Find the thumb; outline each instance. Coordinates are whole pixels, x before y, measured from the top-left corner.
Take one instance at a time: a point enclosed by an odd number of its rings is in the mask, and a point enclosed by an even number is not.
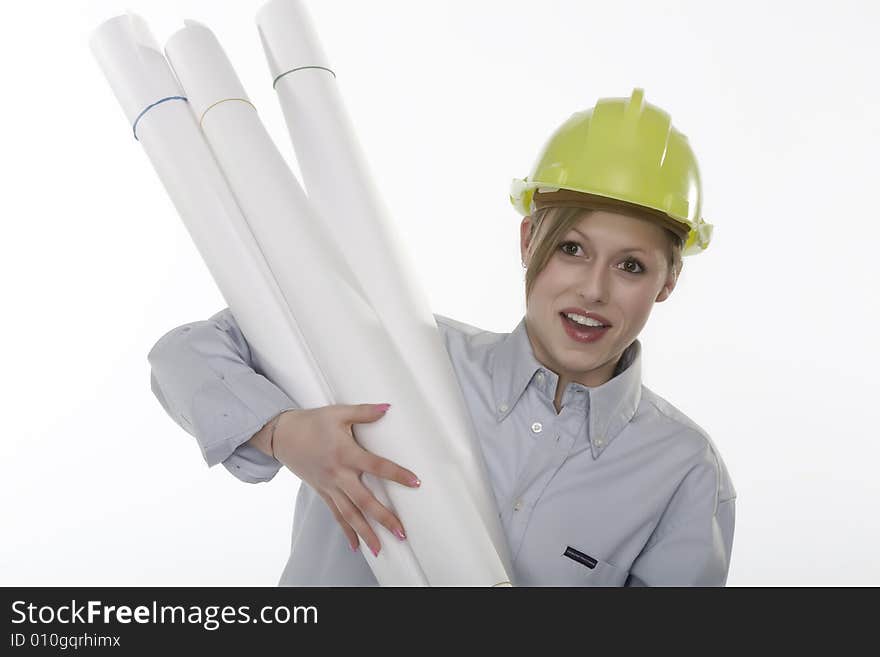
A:
[[[348,406],[349,413],[346,420],[348,424],[363,423],[373,422],[384,416],[391,404],[357,404]]]

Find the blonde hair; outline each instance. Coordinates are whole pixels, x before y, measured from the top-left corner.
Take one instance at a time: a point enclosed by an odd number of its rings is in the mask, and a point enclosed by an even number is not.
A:
[[[527,299],[537,277],[547,264],[555,252],[556,247],[568,231],[582,220],[585,214],[594,211],[580,207],[564,207],[552,206],[538,209],[531,215],[530,238],[530,248],[531,256],[528,260],[525,282]],[[678,279],[682,266],[682,257],[683,239],[678,235],[664,226],[664,232],[667,236],[669,245],[667,261],[674,279]]]

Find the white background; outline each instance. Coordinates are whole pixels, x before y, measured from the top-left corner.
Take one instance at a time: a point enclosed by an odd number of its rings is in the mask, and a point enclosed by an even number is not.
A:
[[[510,331],[525,311],[516,214],[506,198],[511,178],[526,176],[545,138],[573,112],[642,86],[647,100],[667,110],[697,151],[704,182],[704,217],[716,227],[710,250],[685,262],[683,276],[670,301],[657,305],[644,333],[644,382],[706,428],[721,451],[739,493],[730,585],[880,585],[880,528],[876,410],[878,357],[877,225],[879,6],[876,2],[739,2],[453,1],[435,2],[316,0],[308,2],[377,183],[416,265],[434,311],[494,331]],[[147,19],[161,44],[189,17],[207,23],[223,43],[260,115],[291,164],[296,166],[254,24],[258,1],[223,3],[193,0],[17,3],[1,29],[4,94],[0,141],[2,156],[3,422],[0,516],[0,585],[275,585],[286,559],[297,479],[287,470],[267,484],[242,484],[220,466],[208,470],[193,439],[170,419],[150,392],[147,352],[162,334],[180,324],[206,318],[225,305],[87,46],[97,24],[130,8]]]

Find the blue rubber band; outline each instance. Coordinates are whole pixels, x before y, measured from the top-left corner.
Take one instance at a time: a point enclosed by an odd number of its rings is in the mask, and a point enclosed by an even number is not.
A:
[[[148,111],[155,106],[167,101],[172,100],[182,100],[188,102],[186,97],[180,96],[171,96],[159,100],[146,107],[137,117],[133,124],[133,132],[135,140],[139,140],[137,136],[136,129],[138,123],[141,118]]]

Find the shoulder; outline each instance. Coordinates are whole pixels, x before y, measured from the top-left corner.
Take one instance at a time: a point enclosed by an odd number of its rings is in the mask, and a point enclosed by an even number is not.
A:
[[[437,325],[447,344],[456,343],[476,349],[482,347],[490,346],[499,342],[506,337],[509,333],[498,333],[479,328],[461,321],[438,314],[433,314]]]
[[[434,314],[435,319],[444,344],[460,384],[469,387],[472,394],[474,389],[487,384],[491,376],[494,347],[502,342],[510,333],[496,333],[442,315]]]
[[[712,480],[717,503],[735,499],[737,493],[719,449],[707,431],[669,401],[642,384],[641,411],[651,421],[658,425],[658,431],[652,432],[659,440],[670,440],[670,449],[687,462],[690,471],[694,477],[703,475]]]

